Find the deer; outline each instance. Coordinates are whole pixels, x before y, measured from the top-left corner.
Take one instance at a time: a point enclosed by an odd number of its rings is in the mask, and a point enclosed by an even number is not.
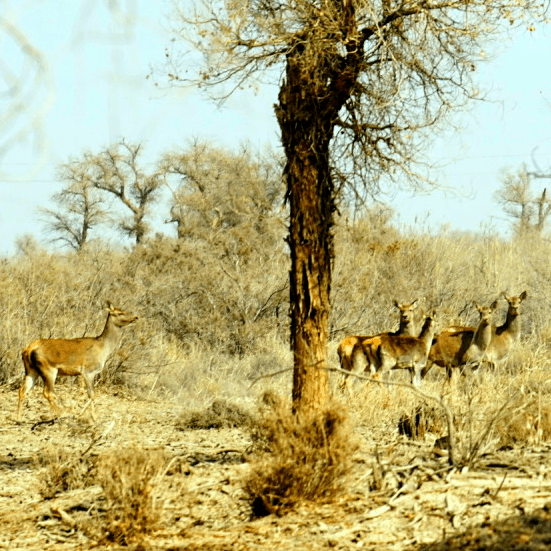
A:
[[[452,369],[465,366],[468,372],[478,368],[489,352],[494,333],[494,329],[492,325],[492,315],[497,306],[497,300],[487,307],[482,306],[475,302],[474,303],[480,317],[478,325],[474,327],[453,326],[443,330],[435,337],[429,353],[428,361],[421,374],[422,379],[434,363],[446,369],[447,380],[450,381],[453,373]]]
[[[527,291],[523,291],[519,296],[509,296],[503,291],[503,296],[508,304],[508,308],[504,324],[494,329],[492,334],[492,338],[486,354],[486,360],[490,367],[495,369],[498,364],[503,364],[514,345],[520,339],[521,325],[521,304],[528,296]]]
[[[68,339],[44,339],[40,338],[33,341],[22,351],[22,358],[25,369],[24,381],[19,389],[19,398],[17,416],[19,422],[26,396],[40,377],[44,384],[43,395],[49,403],[51,408],[58,417],[63,412],[57,403],[54,391],[55,380],[59,376],[80,376],[84,381],[89,400],[83,411],[90,404],[93,418],[95,416],[93,405],[94,390],[93,385],[95,376],[102,371],[106,362],[109,357],[119,345],[121,329],[137,320],[138,316],[123,311],[106,301],[107,319],[102,333],[96,337],[88,337]]]
[[[394,305],[400,312],[400,317],[399,328],[394,332],[384,333],[372,336],[350,336],[341,340],[338,346],[337,351],[340,361],[341,369],[354,373],[360,373],[369,369],[373,376],[377,370],[370,362],[364,351],[364,347],[370,346],[374,341],[378,342],[378,340],[383,334],[394,335],[417,336],[414,314],[419,299],[415,299],[412,303],[400,303],[394,299]],[[348,388],[347,384],[348,374],[344,374],[339,386],[341,389]]]
[[[437,314],[433,309],[426,317],[421,331],[418,337],[398,335],[381,335],[378,344],[370,347],[371,363],[379,366],[378,370],[381,374],[383,379],[387,379],[391,369],[409,369],[411,384],[417,387],[421,385],[421,373],[426,364],[437,327]]]

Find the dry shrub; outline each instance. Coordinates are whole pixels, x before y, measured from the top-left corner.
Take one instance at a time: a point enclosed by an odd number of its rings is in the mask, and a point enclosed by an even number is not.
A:
[[[520,402],[511,408],[511,413],[504,419],[497,423],[496,430],[500,438],[500,446],[524,445],[528,443],[535,444],[551,440],[551,396],[546,396],[530,400],[524,403]]]
[[[162,478],[170,471],[172,463],[164,451],[131,448],[124,450],[119,450],[98,456],[88,455],[53,448],[42,454],[38,461],[44,468],[41,474],[42,481],[41,494],[45,499],[52,498],[61,493],[97,485],[102,487],[106,505],[100,507],[93,516],[80,525],[93,539],[125,545],[140,540],[143,536],[152,532],[161,524],[163,510],[163,499]]]
[[[50,499],[63,492],[84,488],[95,484],[94,477],[94,463],[92,457],[57,447],[53,447],[44,451],[38,459],[38,463],[44,467],[40,474],[41,482],[40,493],[46,499]]]
[[[124,545],[137,540],[156,529],[162,520],[163,507],[161,485],[161,481],[166,472],[169,460],[165,452],[156,450],[145,450],[134,448],[119,450],[99,457],[97,463],[97,483],[103,487],[106,500],[106,507],[103,519],[98,522],[102,539]]]
[[[354,421],[359,425],[368,428],[373,435],[375,431],[382,430],[388,437],[388,427],[397,428],[404,419],[409,418],[414,420],[417,409],[420,403],[420,398],[409,388],[402,386],[391,386],[387,388],[385,384],[358,383],[352,386],[351,396],[347,397],[352,411],[355,417]],[[423,391],[430,395],[438,392],[435,384],[424,382]],[[401,370],[394,370],[390,376],[391,383],[402,378]],[[436,431],[436,425],[427,430],[431,432]],[[406,380],[409,384],[409,373]]]
[[[422,403],[418,405],[410,412],[402,416],[398,423],[398,433],[414,439],[423,439],[427,432],[440,434],[446,430],[446,423],[441,408]]]
[[[329,501],[341,492],[352,465],[352,457],[356,447],[352,439],[349,425],[342,409],[334,406],[309,415],[294,415],[275,399],[273,409],[268,410],[253,431],[253,438],[258,446],[257,456],[252,458],[250,475],[245,482],[245,490],[250,501],[253,516],[264,516],[270,514],[283,515],[302,501]]]
[[[207,409],[187,412],[182,415],[178,426],[183,429],[213,429],[243,427],[251,426],[253,422],[252,416],[237,406],[224,400],[215,400]]]

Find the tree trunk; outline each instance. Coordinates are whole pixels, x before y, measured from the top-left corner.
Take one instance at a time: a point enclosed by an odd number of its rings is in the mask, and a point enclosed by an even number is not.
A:
[[[308,151],[303,144],[291,160],[288,177],[294,188],[290,195],[291,215],[290,239],[291,257],[290,286],[291,320],[291,343],[294,360],[293,395],[293,407],[295,411],[302,411],[320,407],[327,401],[329,388],[326,359],[328,339],[328,319],[330,307],[329,302],[331,275],[331,217],[327,207],[328,197],[323,188],[327,186],[317,167],[307,164]]]
[[[302,74],[290,59],[287,68],[287,77],[281,88],[276,112],[281,131],[281,137],[287,160],[285,171],[287,187],[287,199],[290,205],[290,220],[289,243],[291,257],[290,286],[291,345],[294,361],[293,396],[293,410],[298,413],[320,408],[329,398],[329,380],[326,368],[332,249],[332,233],[334,205],[334,192],[329,167],[329,144],[332,133],[333,119],[328,120],[320,112],[316,90],[305,100],[304,82],[300,81]]]

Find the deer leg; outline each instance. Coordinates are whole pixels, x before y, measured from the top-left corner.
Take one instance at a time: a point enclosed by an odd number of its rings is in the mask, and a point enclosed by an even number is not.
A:
[[[380,374],[381,380],[385,382],[385,386],[388,392],[389,386],[388,383],[388,379],[390,371],[396,364],[395,358],[390,354],[381,346],[379,346],[374,356],[377,365],[374,366],[376,370],[376,374]]]
[[[57,369],[47,373],[43,373],[42,376],[44,383],[43,395],[48,401],[52,410],[56,413],[57,416],[60,416],[62,412],[61,408],[58,406],[55,395],[54,391],[54,387],[57,376]]]
[[[25,376],[24,380],[19,390],[19,397],[17,415],[17,420],[20,421],[21,419],[22,409],[25,401],[26,395],[32,388],[36,382],[38,378],[38,374],[36,371],[28,369]]]
[[[427,360],[426,364],[423,367],[421,371],[421,378],[424,379],[433,365],[434,365],[432,361],[428,360]]]
[[[94,374],[88,374],[82,373],[82,378],[84,381],[89,399],[80,413],[81,416],[90,405],[91,415],[94,420],[96,420],[95,410],[93,402],[94,394],[93,382],[94,378]]]
[[[345,389],[348,389],[348,374],[342,374],[342,376],[341,380],[338,384],[338,389],[342,392],[344,392]],[[342,369],[345,369],[343,365]]]
[[[373,375],[374,367],[370,362],[368,358],[363,351],[356,349],[352,352],[352,358],[344,358],[341,365],[343,369],[347,370],[349,373],[344,373],[339,387],[342,391],[346,388],[351,397],[351,385],[350,376],[351,374],[357,383],[357,377],[353,376],[357,374],[363,374],[370,370]],[[354,384],[353,380],[352,384]]]
[[[394,363],[391,358],[387,358],[383,356],[380,367],[378,371],[381,373],[381,380],[385,382],[385,386],[388,392],[390,386],[388,383],[389,375],[391,370],[394,366]]]
[[[472,379],[474,367],[474,362],[469,362],[463,367],[462,372],[463,376],[468,377],[471,381]]]
[[[416,387],[420,387],[422,383],[422,371],[424,367],[423,365],[419,365],[415,364],[410,368],[411,384]]]

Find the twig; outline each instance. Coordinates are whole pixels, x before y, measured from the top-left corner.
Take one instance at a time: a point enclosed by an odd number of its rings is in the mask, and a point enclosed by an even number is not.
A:
[[[52,512],[58,515],[64,523],[72,527],[76,526],[76,521],[66,512],[60,507],[52,506],[51,508]]]
[[[261,375],[255,378],[251,384],[249,388],[249,389],[259,381],[262,379],[274,377],[281,374],[289,371],[293,371],[294,368],[285,368],[285,369],[275,372],[264,375]]]
[[[327,371],[340,373],[355,377],[362,380],[388,385],[403,387],[413,391],[417,395],[427,401],[432,401],[437,403],[442,409],[446,418],[448,433],[448,443],[449,465],[457,465],[455,430],[453,420],[453,415],[448,405],[440,398],[421,391],[410,383],[405,383],[393,381],[383,381],[374,377],[350,372],[350,371],[335,367],[316,367],[319,369]],[[276,372],[259,376],[251,383],[250,388],[260,380],[264,378],[269,378],[293,370],[293,368],[287,368]]]
[[[495,498],[493,499],[497,498],[497,496],[503,485],[508,474],[507,471],[506,471],[502,480],[499,486],[496,490],[493,496]]]
[[[252,323],[255,323],[260,315],[264,312],[268,304],[272,297],[278,293],[283,291],[287,287],[287,283],[285,283],[282,288],[277,289],[270,294],[266,300],[257,310],[252,320]]]
[[[412,390],[415,394],[428,401],[436,402],[442,409],[446,418],[448,434],[448,449],[449,465],[457,465],[455,429],[453,421],[453,415],[448,405],[440,398],[421,391],[410,383],[406,383],[393,381],[382,381],[377,378],[360,374],[352,373],[350,371],[335,367],[320,368],[322,369],[345,374],[356,377],[360,379],[375,382],[379,384],[383,384],[404,387]]]
[[[468,465],[470,469],[474,460],[482,444],[488,435],[490,431],[493,427],[495,423],[499,418],[506,406],[516,397],[512,396],[508,399],[504,403],[495,414],[488,422],[485,429],[481,435],[477,440],[473,446],[469,454],[468,461]]]
[[[115,425],[115,421],[110,421],[110,422],[102,433],[91,442],[84,452],[82,452],[81,457],[85,456],[92,448],[94,446],[101,440],[111,432]]]
[[[353,373],[347,370],[335,367],[321,367],[321,369],[331,372],[337,372],[363,380],[380,384],[403,387],[414,391],[418,395],[428,400],[432,400],[441,403],[440,399],[432,395],[426,394],[410,383],[398,382],[399,381],[382,380],[378,378],[366,375],[362,375],[357,373]]]
[[[32,431],[37,427],[43,425],[53,425],[60,419],[57,417],[54,418],[37,422],[32,425],[30,430]]]
[[[90,397],[86,403],[77,417],[81,417],[85,412],[91,404],[92,403],[92,399]]]

